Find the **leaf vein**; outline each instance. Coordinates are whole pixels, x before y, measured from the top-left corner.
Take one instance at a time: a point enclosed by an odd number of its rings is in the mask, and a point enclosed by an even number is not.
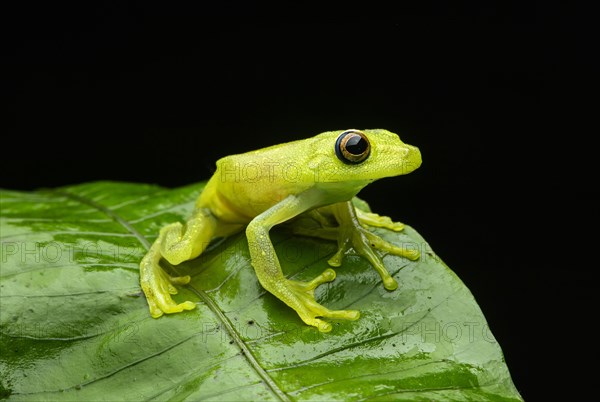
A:
[[[141,358],[124,365],[110,372],[105,374],[86,382],[82,383],[66,388],[58,390],[48,390],[38,391],[26,393],[17,393],[20,395],[30,395],[44,393],[54,393],[68,391],[66,390],[78,389],[84,386],[87,386],[105,379],[110,377],[126,369],[137,365],[145,361],[161,355],[162,354],[184,343],[197,336],[202,335],[202,332],[197,332],[184,339],[161,350],[157,352]]]
[[[317,355],[310,358],[291,365],[267,369],[268,372],[281,371],[294,368],[301,367],[327,356],[352,348],[371,342],[389,338],[399,335],[407,331],[419,323],[428,316],[438,307],[444,303],[459,291],[455,291],[447,296],[442,301],[430,309],[426,310],[422,317],[421,317],[410,325],[397,332],[391,332],[387,334],[375,336],[361,341],[349,344],[336,348],[331,349],[326,352]]]
[[[70,268],[103,267],[112,267],[134,272],[138,272],[137,266],[136,264],[136,268],[126,266],[125,264],[93,263],[86,263],[88,264],[68,265],[60,265],[56,266],[48,265],[43,266],[32,269],[25,270],[21,270],[16,272],[0,275],[0,279],[24,274],[38,271],[42,271],[50,269],[63,269]]]
[[[260,365],[251,351],[236,331],[232,324],[215,302],[207,293],[190,285],[185,286],[198,296],[209,308],[216,316],[241,350],[249,364],[265,382],[274,394],[282,401],[290,401],[289,397],[285,394],[268,374]],[[147,250],[151,245],[149,241],[127,221],[115,212],[108,208],[94,201],[84,197],[64,191],[55,191],[57,193],[85,204],[97,209],[109,216],[119,223],[138,239]],[[176,271],[176,267],[171,267]]]
[[[206,292],[197,289],[191,285],[185,285],[202,300],[217,317],[239,348],[249,364],[263,380],[273,393],[276,396],[283,401],[291,401],[287,395],[277,384],[274,380],[260,364],[246,343],[241,338],[235,329],[233,325],[215,302]]]
[[[6,295],[4,294],[0,295],[0,298],[18,297],[27,298],[42,298],[63,297],[76,296],[94,294],[110,293],[114,293],[124,291],[140,290],[138,287],[131,287],[129,288],[113,288],[105,290],[98,290],[86,292],[69,293],[59,294],[45,294],[23,295]]]
[[[150,249],[150,244],[146,238],[126,220],[118,214],[109,208],[95,201],[85,197],[62,190],[58,190],[54,192],[62,195],[86,205],[87,205],[100,211],[112,218],[115,221],[120,224],[132,235],[137,238],[140,243],[147,249]]]
[[[304,366],[315,361],[327,356],[349,349],[366,344],[371,342],[389,338],[394,336],[399,333],[392,332],[391,333],[380,335],[362,340],[362,341],[352,343],[336,348],[331,349],[326,352],[316,355],[310,358],[291,365],[267,369],[268,372],[273,372],[286,370],[299,367]]]
[[[174,206],[165,209],[161,209],[161,210],[151,214],[140,217],[130,221],[131,224],[134,224],[142,222],[149,219],[157,217],[163,215],[172,211],[175,211],[187,205],[193,205],[193,202],[187,201],[186,202],[174,205]]]
[[[240,357],[239,352],[233,355],[222,359],[212,364],[205,366],[195,366],[193,370],[186,376],[175,382],[170,386],[148,397],[147,400],[154,400],[164,394],[170,390],[183,384],[187,384],[189,379],[192,378],[192,381],[196,380],[199,372],[202,373],[206,372],[215,367],[219,366],[225,362]]]
[[[493,382],[482,384],[476,384],[469,386],[452,386],[433,388],[422,388],[404,389],[396,390],[378,394],[371,395],[357,401],[365,401],[385,396],[398,394],[413,393],[431,392],[446,391],[460,391],[470,389],[476,389],[486,387],[495,383]],[[444,398],[447,399],[447,397]]]
[[[297,395],[305,391],[327,385],[335,383],[339,383],[353,380],[362,378],[369,377],[384,375],[388,375],[393,373],[397,373],[414,370],[415,369],[442,362],[446,363],[445,359],[440,361],[432,361],[397,370],[387,371],[380,373],[371,373],[348,377],[340,379],[326,381],[319,383],[299,388],[293,391],[290,391],[290,394]]]
[[[382,284],[382,280],[379,276],[380,279],[375,283],[373,285],[368,291],[354,299],[344,306],[343,305],[343,309],[347,309],[351,306],[370,295],[372,291],[380,285]],[[405,264],[397,269],[397,270],[391,273],[391,276],[394,277],[403,269],[410,264]]]
[[[94,232],[72,231],[41,231],[39,232],[35,232],[36,235],[40,234],[45,235],[64,235],[83,236],[87,235],[94,236],[121,237],[133,237],[136,235],[133,233],[122,233],[100,232]],[[31,236],[31,232],[25,232],[9,235],[3,236],[1,240],[11,239],[26,236]]]

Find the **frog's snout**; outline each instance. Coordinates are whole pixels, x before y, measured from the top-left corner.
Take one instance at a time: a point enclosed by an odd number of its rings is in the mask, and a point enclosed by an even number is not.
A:
[[[416,147],[411,145],[405,144],[405,148],[402,149],[402,153],[400,157],[401,162],[402,170],[401,174],[407,174],[417,169],[421,165],[422,161],[420,150]]]

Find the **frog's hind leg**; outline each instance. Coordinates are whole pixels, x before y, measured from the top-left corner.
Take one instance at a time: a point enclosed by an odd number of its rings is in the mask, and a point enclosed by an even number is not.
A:
[[[157,318],[166,313],[174,313],[195,308],[195,303],[188,301],[177,304],[170,296],[177,293],[176,285],[183,285],[189,283],[190,276],[173,277],[167,274],[159,264],[160,258],[164,257],[168,262],[174,265],[195,258],[201,254],[207,246],[215,233],[217,222],[213,215],[207,210],[198,208],[184,226],[179,222],[168,225],[161,229],[158,237],[140,263],[140,283],[146,297],[152,317]]]

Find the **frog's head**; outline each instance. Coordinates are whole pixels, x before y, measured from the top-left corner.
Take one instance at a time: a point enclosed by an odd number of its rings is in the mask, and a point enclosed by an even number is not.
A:
[[[412,172],[421,165],[421,156],[418,148],[402,142],[397,134],[383,129],[358,130],[353,129],[327,132],[315,137],[314,152],[310,162],[314,167],[323,172],[320,182],[341,183],[356,182],[356,186],[361,188],[371,182],[381,178],[402,175]]]

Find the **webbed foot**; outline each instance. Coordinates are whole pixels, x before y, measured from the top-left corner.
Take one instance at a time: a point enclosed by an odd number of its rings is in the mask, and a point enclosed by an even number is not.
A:
[[[330,332],[333,326],[328,322],[316,317],[336,319],[355,320],[360,317],[360,313],[355,310],[330,310],[316,302],[314,295],[315,288],[321,284],[333,281],[336,276],[334,269],[327,269],[321,274],[309,282],[304,282],[286,279],[282,286],[276,286],[278,289],[272,292],[289,306],[293,308],[304,322],[309,325],[316,327],[321,332]]]
[[[173,277],[169,275],[162,269],[158,263],[159,255],[151,250],[143,259],[140,265],[140,281],[142,289],[145,293],[151,316],[154,318],[160,318],[164,313],[168,314],[181,312],[185,310],[193,310],[196,306],[195,302],[188,301],[178,304],[172,299],[171,295],[179,293],[174,285],[183,285],[189,283],[191,279],[189,275],[178,277]]]
[[[344,256],[351,247],[359,254],[365,256],[381,277],[386,290],[395,290],[398,286],[397,282],[389,273],[385,267],[380,256],[374,250],[380,250],[384,252],[414,260],[420,257],[419,251],[415,249],[409,249],[391,244],[369,230],[364,226],[384,227],[398,232],[404,228],[404,224],[392,221],[389,217],[382,216],[354,208],[351,203],[341,203],[336,205],[334,212],[339,223],[340,223],[337,240],[338,244],[338,250],[328,261],[330,266],[337,267],[341,265]]]

